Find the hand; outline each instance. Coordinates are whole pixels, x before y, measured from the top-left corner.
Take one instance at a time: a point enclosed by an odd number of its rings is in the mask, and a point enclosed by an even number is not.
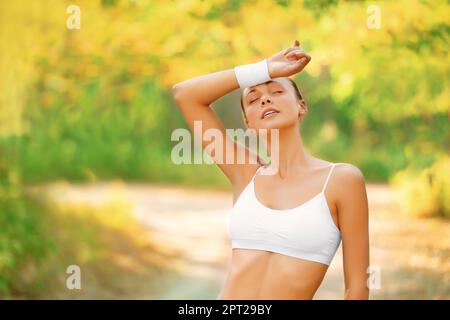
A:
[[[284,77],[288,77],[299,72],[303,70],[310,61],[311,57],[302,50],[299,45],[300,45],[299,41],[295,40],[293,47],[283,50],[277,53],[271,57],[267,59],[268,68],[269,72],[271,78]]]

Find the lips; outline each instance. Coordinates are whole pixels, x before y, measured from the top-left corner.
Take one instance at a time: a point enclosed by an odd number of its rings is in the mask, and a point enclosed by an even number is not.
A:
[[[279,110],[276,109],[272,107],[270,107],[263,109],[263,110],[261,114],[261,119],[263,119],[269,116],[270,116],[280,113]]]

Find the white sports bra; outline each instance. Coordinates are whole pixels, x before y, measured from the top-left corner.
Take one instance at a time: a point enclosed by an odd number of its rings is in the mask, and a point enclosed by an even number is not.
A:
[[[329,265],[333,258],[341,242],[341,235],[332,218],[325,194],[325,190],[334,167],[337,163],[333,163],[321,191],[303,204],[294,208],[282,210],[269,208],[261,203],[257,198],[254,189],[254,178],[264,166],[259,167],[256,171],[250,182],[242,192],[234,205],[228,218],[228,229],[232,248],[238,248],[262,250],[274,252],[301,259],[313,261]]]

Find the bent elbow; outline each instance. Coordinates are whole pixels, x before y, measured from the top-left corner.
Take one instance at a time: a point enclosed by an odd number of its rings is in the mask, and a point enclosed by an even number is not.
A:
[[[180,88],[180,85],[178,84],[174,84],[171,89],[172,95],[175,101],[178,101],[179,100],[181,95],[180,90],[181,92]]]
[[[187,92],[189,91],[187,87],[183,85],[177,84],[176,84],[172,86],[172,95],[174,100],[177,104],[178,105],[182,102],[191,101],[192,99],[192,95],[189,93]]]

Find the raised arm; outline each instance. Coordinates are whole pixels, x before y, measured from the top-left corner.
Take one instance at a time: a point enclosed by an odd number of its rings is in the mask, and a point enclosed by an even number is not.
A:
[[[227,155],[226,151],[232,149],[235,156],[239,152],[244,152],[247,160],[251,152],[243,145],[234,142],[232,138],[226,134],[225,128],[210,106],[215,101],[226,94],[234,90],[240,88],[239,87],[233,68],[204,75],[175,84],[172,89],[174,98],[189,128],[194,132],[194,121],[200,121],[201,125],[201,137],[196,137],[202,141],[202,147],[204,148],[212,142],[202,139],[204,131],[211,129],[219,130],[222,141],[222,158],[219,154],[220,150],[215,150],[214,155],[209,153],[230,181],[235,184],[242,175],[246,165],[238,164],[233,159],[232,163],[226,163]],[[221,159],[215,159],[216,154]],[[216,142],[216,146],[221,145]]]
[[[175,101],[191,131],[195,134],[194,127],[195,121],[200,121],[202,130],[200,132],[201,136],[196,138],[201,139],[203,149],[212,142],[202,140],[204,131],[211,129],[215,129],[219,131],[222,138],[222,150],[214,150],[214,155],[210,152],[208,152],[233,185],[241,183],[245,179],[249,172],[253,172],[255,168],[259,164],[252,164],[248,162],[250,156],[257,156],[243,145],[234,142],[232,138],[227,135],[224,127],[210,106],[215,101],[226,94],[240,87],[233,68],[224,70],[196,77],[173,85],[172,90]],[[300,50],[298,41],[295,41],[294,46],[279,52],[266,60],[270,78],[289,76],[298,72],[303,69],[310,60],[310,57]],[[244,153],[246,161],[245,164],[239,164],[235,161],[237,153]],[[227,163],[227,150],[233,150],[235,160],[231,163]],[[222,162],[215,161],[223,158]],[[219,154],[219,158],[215,157]]]

